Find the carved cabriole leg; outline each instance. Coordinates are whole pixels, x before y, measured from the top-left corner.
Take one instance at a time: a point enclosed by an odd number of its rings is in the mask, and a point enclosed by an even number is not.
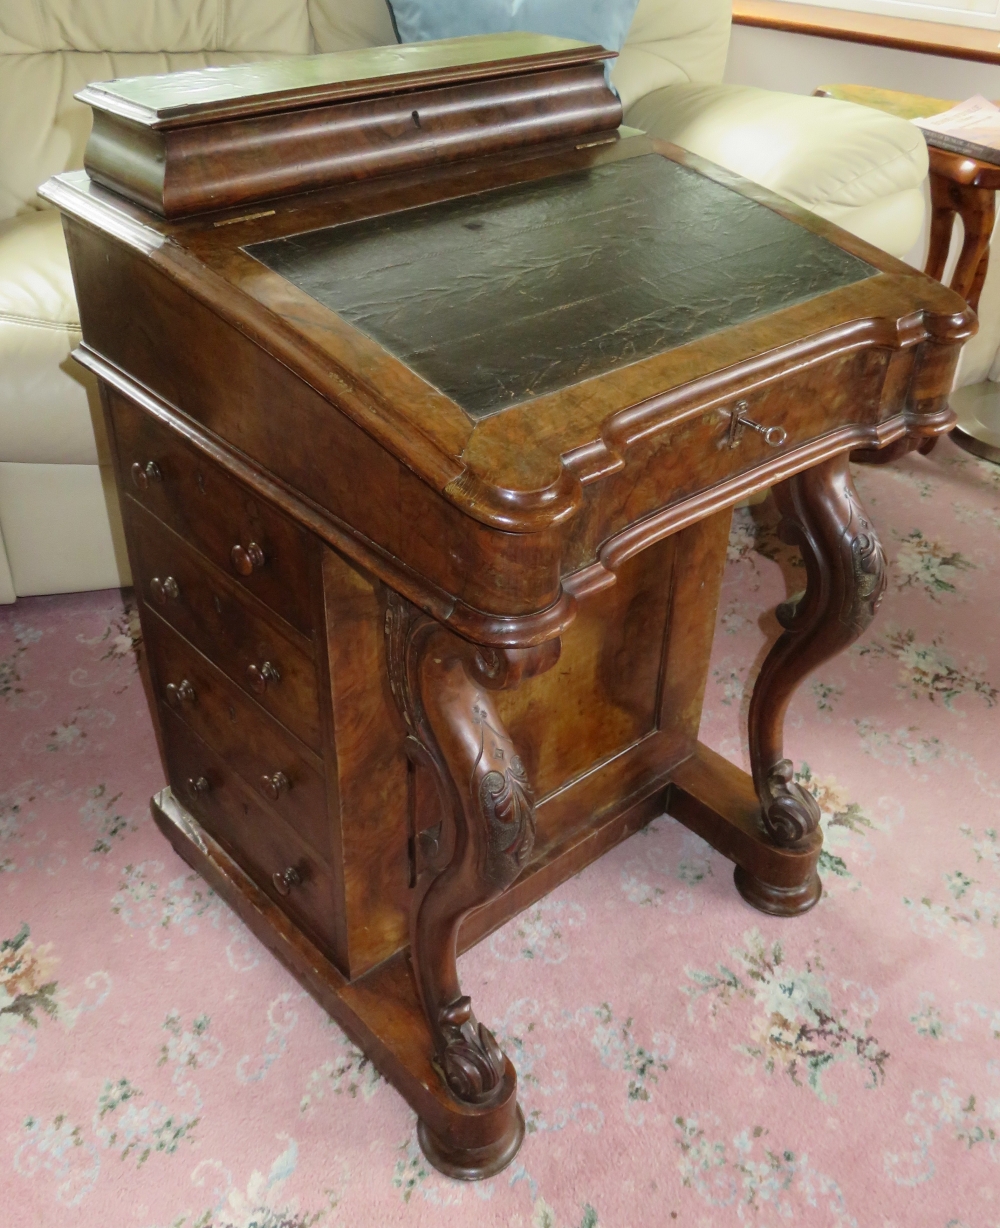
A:
[[[743,897],[759,909],[777,915],[794,915],[814,905],[822,889],[815,869],[822,841],[819,808],[814,798],[793,780],[793,767],[783,752],[783,723],[791,696],[807,674],[854,642],[871,623],[885,588],[885,563],[881,545],[863,510],[851,480],[847,455],[840,455],[777,485],[774,492],[783,518],[779,531],[783,540],[801,547],[808,581],[805,593],[779,607],[776,615],[785,630],[765,660],[755,686],[749,710],[749,746],[754,784],[761,806],[761,818],[767,836],[778,846],[802,854],[803,879],[797,886],[770,886],[742,867],[736,870],[736,883]]]
[[[931,240],[925,271],[937,280],[942,279],[949,252],[955,213],[961,217],[964,231],[962,248],[949,286],[963,297],[977,311],[988,263],[988,251],[995,220],[995,190],[957,183],[934,174],[931,178],[932,209]]]
[[[495,1109],[503,1102],[509,1105],[501,1133],[487,1145],[469,1149],[432,1135],[422,1121],[419,1127],[420,1142],[430,1162],[453,1177],[481,1178],[508,1164],[523,1139],[524,1121],[516,1102],[516,1073],[489,1030],[475,1018],[469,996],[462,993],[456,967],[458,930],[466,913],[498,896],[516,879],[530,856],[535,830],[533,800],[527,774],[489,694],[550,667],[559,657],[559,640],[528,650],[482,650],[459,638],[390,591],[386,611],[387,664],[394,698],[408,729],[407,752],[413,762],[431,770],[436,781],[442,816],[442,845],[452,847],[448,865],[425,871],[417,883],[411,918],[411,955],[414,974],[435,1047],[434,1066],[453,1097],[464,1105]]]
[[[956,212],[962,221],[964,234],[962,247],[949,286],[963,297],[973,309],[977,311],[989,264],[989,250],[996,217],[995,190],[956,182],[940,174],[930,175],[932,206],[929,248],[925,271],[937,280],[942,280],[949,253]],[[940,436],[932,435],[920,442],[917,448],[921,454],[928,455],[936,446]]]

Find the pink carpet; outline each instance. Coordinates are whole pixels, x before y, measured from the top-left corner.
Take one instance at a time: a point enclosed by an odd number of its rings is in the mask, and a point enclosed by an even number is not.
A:
[[[133,653],[135,625],[117,592],[23,600],[0,614],[0,1222],[109,1228],[292,1228],[377,1225],[596,1228],[858,1225],[862,1228],[994,1228],[1000,1221],[1000,763],[998,759],[1000,471],[944,444],[932,456],[857,475],[892,562],[889,589],[877,624],[858,646],[807,680],[788,719],[787,748],[824,809],[826,896],[806,918],[779,922],[755,913],[736,896],[728,864],[670,819],[661,818],[462,959],[464,986],[517,1065],[529,1134],[511,1169],[478,1187],[449,1182],[421,1160],[412,1112],[228,910],[172,852],[147,815],[148,796],[164,783]],[[764,510],[736,518],[702,736],[721,751],[745,762],[742,724],[755,665],[777,626],[767,612],[801,576]]]

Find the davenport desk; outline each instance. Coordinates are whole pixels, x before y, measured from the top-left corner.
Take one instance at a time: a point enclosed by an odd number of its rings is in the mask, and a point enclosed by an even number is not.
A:
[[[736,863],[736,887],[751,905],[778,916],[800,913],[818,900],[819,811],[782,752],[787,702],[806,673],[854,641],[873,617],[886,580],[882,548],[853,488],[847,460],[897,453],[951,427],[946,391],[975,318],[958,295],[823,221],[682,151],[620,128],[621,106],[605,82],[603,49],[530,36],[501,36],[111,83],[83,91],[96,113],[86,170],[50,181],[44,194],[62,209],[83,323],[79,359],[100,377],[143,627],[146,682],[169,785],[152,802],[164,834],[327,1009],[415,1109],[427,1158],[451,1176],[483,1178],[510,1162],[524,1136],[513,1067],[460,988],[455,956],[665,810]],[[760,669],[749,711],[749,775],[697,741],[732,505],[773,486],[787,535],[804,553],[808,587],[777,611],[784,630]]]

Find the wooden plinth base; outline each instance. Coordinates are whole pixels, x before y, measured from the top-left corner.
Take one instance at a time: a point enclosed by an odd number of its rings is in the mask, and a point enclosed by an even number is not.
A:
[[[822,836],[818,830],[806,848],[793,850],[779,848],[764,840],[760,830],[760,809],[750,776],[701,743],[693,756],[674,770],[667,801],[667,812],[699,835],[730,860],[736,862],[735,883],[742,897],[756,909],[775,916],[797,916],[814,906],[823,892],[816,868],[822,845]]]
[[[422,1119],[418,1123],[418,1139],[424,1155],[435,1168],[453,1179],[466,1180],[478,1180],[487,1178],[500,1172],[511,1162],[519,1150],[525,1134],[525,1120],[519,1105],[514,1101],[515,1112],[513,1126],[508,1135],[476,1152],[465,1149],[455,1150],[444,1144],[433,1135]]]
[[[508,1060],[501,1093],[485,1107],[463,1104],[451,1096],[434,1067],[432,1041],[405,950],[351,983],[313,942],[303,934],[166,788],[151,800],[154,819],[177,851],[240,916],[252,931],[318,1001],[406,1099],[419,1117],[419,1140],[429,1162],[449,1176],[473,1181],[499,1173],[515,1156],[524,1138],[524,1120],[516,1100],[516,1072]],[[804,852],[776,849],[758,831],[759,811],[749,776],[700,744],[691,757],[672,770],[669,780],[652,784],[648,791],[558,850],[539,856],[508,893],[468,919],[460,944],[467,947],[548,892],[552,888],[663,811],[665,800],[668,811],[737,864],[737,886],[749,904],[774,915],[795,915],[814,905],[821,891],[816,869],[821,840]]]
[[[822,885],[819,877],[816,873],[804,883],[790,887],[777,888],[755,877],[741,866],[736,866],[734,873],[734,882],[742,898],[758,910],[774,916],[797,916],[811,909],[822,896]]]
[[[348,982],[335,966],[248,877],[227,851],[202,828],[165,788],[151,800],[153,817],[179,855],[232,907],[251,930],[288,969],[405,1098],[421,1120],[420,1140],[430,1162],[451,1176],[474,1180],[493,1175],[511,1162],[523,1139],[524,1123],[516,1099],[516,1072],[508,1060],[501,1094],[487,1106],[469,1106],[452,1098],[432,1063],[433,1046],[405,950],[354,982]]]

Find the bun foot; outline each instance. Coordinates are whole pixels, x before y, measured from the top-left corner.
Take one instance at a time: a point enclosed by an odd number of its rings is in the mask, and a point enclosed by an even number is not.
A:
[[[780,887],[769,884],[751,874],[742,867],[737,865],[734,875],[735,886],[745,901],[758,910],[769,915],[787,917],[796,916],[806,912],[817,903],[822,893],[822,884],[815,867],[804,882],[798,885]]]
[[[447,1176],[457,1180],[476,1181],[494,1176],[509,1165],[519,1150],[525,1134],[525,1120],[519,1105],[514,1101],[514,1112],[507,1130],[497,1139],[481,1147],[464,1148],[453,1146],[434,1135],[422,1119],[418,1121],[418,1139],[425,1157],[438,1170]]]

